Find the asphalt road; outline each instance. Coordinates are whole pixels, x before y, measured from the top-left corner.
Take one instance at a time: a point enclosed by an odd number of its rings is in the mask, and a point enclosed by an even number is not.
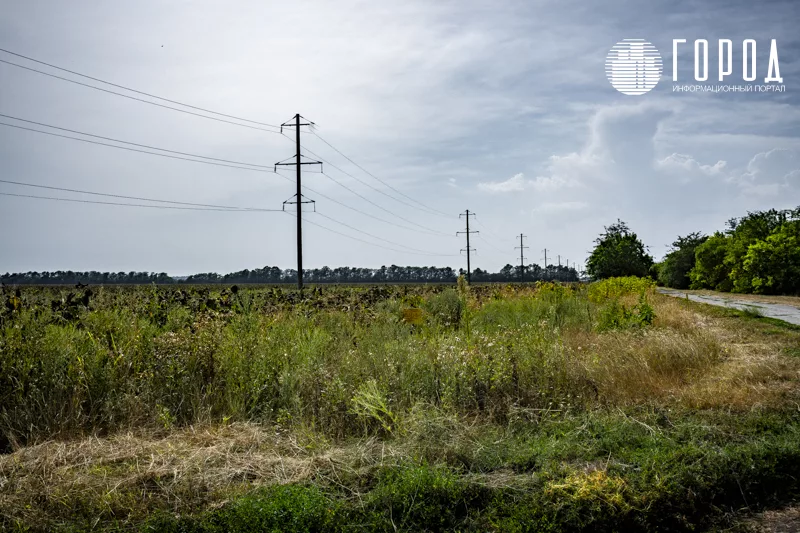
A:
[[[692,301],[742,310],[756,310],[764,316],[784,321],[793,324],[800,325],[800,309],[787,305],[761,302],[747,301],[726,296],[724,297],[718,296],[689,294],[688,298]],[[687,298],[687,293],[677,290],[671,289],[659,288],[658,292],[668,295],[683,298]]]

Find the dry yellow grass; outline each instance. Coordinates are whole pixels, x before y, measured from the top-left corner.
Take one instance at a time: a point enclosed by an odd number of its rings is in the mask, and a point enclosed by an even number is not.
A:
[[[800,531],[800,507],[796,506],[792,506],[784,509],[766,511],[758,514],[750,519],[746,520],[742,529],[749,532],[756,533],[795,533]]]
[[[722,407],[735,410],[748,410],[761,407],[776,407],[798,397],[800,377],[800,360],[781,354],[788,342],[765,335],[756,327],[745,328],[728,318],[705,315],[670,297],[655,295],[651,298],[657,318],[652,329],[603,333],[576,333],[565,339],[565,343],[576,357],[576,377],[588,379],[597,387],[599,399],[604,403],[617,406],[635,403],[670,402],[692,408]]]
[[[92,438],[68,442],[49,442],[25,448],[0,458],[0,513],[14,510],[14,518],[26,524],[36,524],[43,509],[50,515],[69,515],[73,506],[93,502],[97,516],[107,518],[128,518],[132,510],[151,511],[148,499],[161,508],[165,504],[174,511],[186,511],[197,505],[220,504],[232,495],[263,485],[301,481],[336,460],[336,449],[311,451],[292,435],[282,435],[274,429],[252,424],[234,424],[230,426],[191,428],[174,431],[165,436],[145,432],[120,434],[105,438]]]

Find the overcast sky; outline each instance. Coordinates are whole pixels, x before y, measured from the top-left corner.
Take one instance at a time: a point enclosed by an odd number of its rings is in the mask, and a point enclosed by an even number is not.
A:
[[[386,194],[381,194],[326,163],[324,172],[362,197],[307,167],[303,183],[341,204],[305,190],[317,204],[304,229],[305,267],[407,265],[465,266],[459,212],[476,211],[473,267],[495,270],[519,260],[514,235],[525,233],[528,263],[542,263],[543,253],[583,263],[602,228],[620,218],[628,223],[658,260],[677,235],[723,229],[726,219],[757,209],[800,206],[800,2],[470,1],[154,1],[120,2],[2,1],[0,48],[162,97],[269,124],[279,124],[299,113],[318,124],[317,133],[367,170],[402,193],[450,216],[430,213],[361,171],[310,133],[303,132],[303,144],[325,160]],[[0,196],[0,272],[38,270],[164,271],[176,275],[210,271],[225,272],[269,265],[295,267],[295,217],[282,213],[165,210],[75,203]],[[0,126],[0,179],[115,194],[209,204],[277,209],[294,194],[293,178],[146,155]],[[0,63],[0,114],[147,145],[268,166],[294,154],[294,143],[278,134],[213,121],[86,88]],[[785,93],[675,93],[672,88],[672,40],[676,38],[688,39],[679,52],[679,81],[693,83],[693,40],[710,40],[710,83],[717,84],[717,39],[733,40],[733,73],[725,83],[742,85],[742,39],[756,38],[758,84],[766,77],[770,39],[776,39]],[[605,78],[605,58],[612,46],[627,37],[652,41],[664,59],[664,74],[654,90],[639,96],[621,95]],[[108,201],[112,199],[0,183],[0,192]],[[102,85],[0,52],[2,59],[96,85]],[[323,226],[391,249],[379,248],[326,231]],[[386,238],[392,245],[355,230]],[[2,117],[1,122],[30,126]]]

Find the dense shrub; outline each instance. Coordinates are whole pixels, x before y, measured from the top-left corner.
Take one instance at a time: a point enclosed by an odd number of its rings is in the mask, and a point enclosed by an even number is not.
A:
[[[644,293],[652,293],[655,288],[655,282],[648,278],[643,278],[632,276],[626,277],[618,277],[606,279],[590,284],[588,290],[588,296],[589,300],[596,303],[600,303],[629,295],[638,295]]]
[[[695,265],[695,253],[697,248],[708,238],[697,233],[693,233],[683,237],[679,237],[672,245],[672,249],[665,257],[662,263],[660,263],[656,273],[656,278],[660,285],[680,289],[688,289],[691,282],[689,273]]]
[[[653,263],[652,257],[647,253],[644,245],[625,223],[618,220],[617,222],[605,228],[605,232],[595,241],[596,245],[587,262],[587,272],[592,279],[597,280],[612,277],[637,276],[642,277],[647,276]]]
[[[787,224],[764,240],[750,245],[744,258],[741,269],[736,270],[734,274],[734,282],[736,287],[743,290],[748,289],[755,293],[776,294],[800,294],[800,223],[793,225]]]
[[[730,266],[724,262],[730,242],[729,237],[721,233],[717,232],[696,248],[696,260],[695,265],[689,274],[690,280],[690,288],[695,289],[710,289],[722,291],[730,291],[733,285],[730,279]]]
[[[800,208],[793,210],[779,211],[775,210],[752,212],[739,219],[730,219],[726,233],[718,232],[696,248],[695,264],[689,275],[692,289],[709,289],[747,293],[752,292],[774,294],[797,293],[800,289],[797,274],[800,270],[800,255],[797,251],[800,240]]]

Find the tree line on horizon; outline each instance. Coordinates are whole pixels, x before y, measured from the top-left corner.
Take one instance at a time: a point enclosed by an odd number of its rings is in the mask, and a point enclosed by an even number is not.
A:
[[[186,277],[172,277],[165,273],[133,272],[100,272],[96,271],[80,272],[67,271],[12,273],[0,274],[0,282],[6,285],[65,285],[84,284],[89,285],[142,284],[294,284],[297,279],[297,270],[266,266],[259,269],[248,269],[222,275],[214,272],[194,274]],[[314,284],[337,283],[455,283],[464,270],[447,267],[390,265],[378,268],[341,267],[331,268],[326,266],[313,269],[304,269],[304,282]],[[558,265],[549,265],[545,268],[534,264],[525,266],[524,278],[520,276],[520,267],[507,264],[498,272],[493,273],[479,268],[473,269],[472,282],[517,282],[522,279],[527,282],[540,281],[557,281],[570,282],[579,281],[579,274],[575,268]]]
[[[709,236],[696,232],[677,237],[661,262],[655,262],[635,233],[621,220],[607,227],[597,240],[587,263],[587,274],[594,280],[618,276],[653,277],[660,285],[678,289],[708,289],[725,292],[768,294],[800,294],[800,207],[796,209],[753,211],[742,217],[729,219],[724,230]]]

